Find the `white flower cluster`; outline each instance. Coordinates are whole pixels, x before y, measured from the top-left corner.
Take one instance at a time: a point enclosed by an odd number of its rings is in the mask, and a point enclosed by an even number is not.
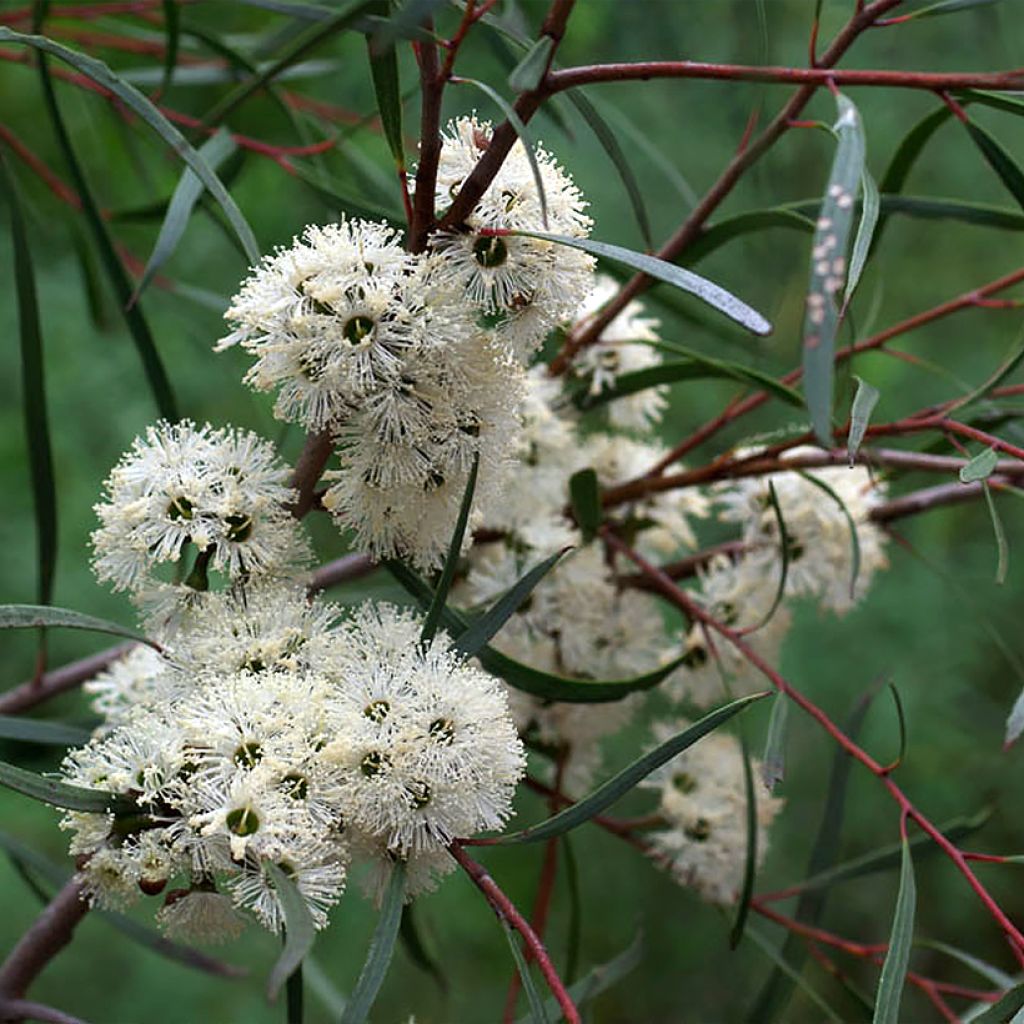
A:
[[[693,888],[711,903],[730,904],[736,901],[742,882],[747,853],[747,819],[745,778],[742,749],[735,737],[719,730],[702,738],[652,775],[643,785],[659,790],[659,813],[667,826],[648,835],[652,856],[664,863],[681,885]],[[761,863],[768,849],[767,831],[784,802],[768,795],[758,780],[759,764],[752,762],[758,831],[757,863]],[[654,728],[654,737],[660,744],[685,728],[688,722],[658,723]]]
[[[407,899],[431,888],[455,863],[445,850],[453,838],[503,826],[525,761],[500,682],[457,656],[444,633],[423,647],[418,616],[386,605],[365,605],[346,621],[332,605],[307,601],[303,589],[275,583],[209,596],[201,613],[183,618],[160,655],[133,653],[94,684],[98,708],[108,713],[107,725],[88,746],[70,753],[63,768],[66,781],[130,798],[140,808],[137,818],[71,812],[65,819],[90,899],[102,906],[121,905],[142,894],[155,895],[179,878],[183,885],[169,892],[158,919],[174,934],[207,941],[236,934],[248,909],[270,930],[281,930],[283,913],[271,864],[294,882],[320,928],[341,892],[353,857],[370,864],[369,888],[379,899],[395,861],[407,862]]]
[[[343,527],[354,530],[359,544],[378,556],[406,555],[422,570],[436,567],[444,557],[473,461],[480,459],[477,507],[485,507],[498,489],[516,439],[524,362],[551,329],[570,314],[591,289],[593,258],[563,245],[527,237],[487,234],[491,230],[545,230],[566,235],[581,237],[590,229],[584,201],[567,175],[542,148],[535,153],[545,198],[539,192],[526,150],[518,143],[462,230],[436,234],[428,253],[412,254],[402,248],[400,235],[385,224],[356,220],[306,229],[303,238],[265,258],[244,284],[225,315],[235,328],[217,348],[239,344],[256,358],[245,379],[255,390],[276,391],[276,416],[331,433],[342,467],[325,475],[332,483],[322,500]],[[441,213],[489,141],[490,126],[467,117],[450,126],[442,141],[437,210]]]

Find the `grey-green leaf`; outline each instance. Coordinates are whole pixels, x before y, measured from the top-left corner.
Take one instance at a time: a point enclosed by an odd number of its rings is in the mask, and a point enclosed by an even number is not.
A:
[[[774,697],[769,723],[762,766],[762,779],[766,788],[771,792],[777,784],[783,780],[785,772],[785,750],[789,705],[789,699],[781,692]]]
[[[857,390],[852,404],[850,428],[848,436],[847,449],[850,467],[854,465],[857,453],[862,442],[872,413],[880,396],[880,391],[862,379],[857,377]]]
[[[899,1024],[899,1009],[907,971],[912,942],[916,901],[916,890],[911,853],[905,837],[903,839],[899,887],[888,951],[883,964],[877,992],[873,1024]]]
[[[869,255],[880,212],[880,195],[878,187],[866,164],[862,170],[861,183],[862,198],[860,219],[851,254],[849,270],[843,300],[844,309],[850,302],[858,284]]]
[[[555,43],[551,36],[541,35],[532,45],[508,76],[508,83],[513,92],[520,93],[531,91],[537,87],[546,72]]]
[[[267,993],[270,1000],[275,1000],[279,992],[312,948],[316,933],[315,923],[308,907],[296,884],[281,867],[270,861],[265,861],[263,866],[273,883],[274,890],[281,907],[285,924],[285,942],[281,953],[273,967],[268,982]]]
[[[86,729],[56,721],[33,719],[20,716],[0,715],[0,739],[13,740],[34,744],[64,746],[78,746],[89,742],[91,733]]]
[[[393,863],[391,875],[381,908],[379,919],[371,940],[367,957],[339,1024],[364,1024],[374,1003],[390,964],[399,930],[404,899],[406,865],[400,860]]]
[[[1024,173],[1009,153],[994,136],[975,122],[967,121],[965,126],[981,153],[1022,208],[1024,208]]]
[[[602,517],[602,510],[599,481],[596,472],[593,468],[586,468],[576,472],[570,477],[569,486],[570,501],[574,517],[582,532],[584,544],[593,539],[600,525]]]
[[[0,761],[0,784],[21,794],[48,804],[70,810],[98,813],[118,812],[127,813],[138,810],[133,802],[117,794],[73,785],[39,775],[8,763]]]
[[[505,918],[501,916],[500,920],[530,1007],[531,1020],[532,1024],[549,1024],[549,1018],[530,969],[520,948],[518,938],[512,927]]]
[[[997,565],[995,577],[995,581],[999,586],[1005,583],[1008,570],[1009,554],[1009,548],[1004,526],[997,510],[988,484],[983,482],[982,487],[992,524],[997,545]]]
[[[635,761],[584,798],[535,826],[499,837],[493,842],[504,845],[539,842],[561,835],[582,824],[611,805],[654,771],[756,701],[768,696],[768,692],[759,692],[733,701],[715,710],[650,752]]]
[[[379,45],[374,37],[368,37],[367,44],[371,73],[378,110],[384,134],[397,167],[401,170],[405,165],[402,129],[402,105],[397,52],[394,45]],[[391,8],[387,0],[373,0],[368,8],[369,13],[387,17]]]
[[[147,644],[159,650],[159,644],[128,628],[112,622],[66,609],[48,606],[12,604],[0,606],[0,629],[17,629],[47,627],[59,627],[98,632],[123,637]]]
[[[511,233],[550,241],[585,251],[597,257],[624,264],[639,272],[667,283],[700,299],[756,335],[764,336],[771,333],[772,325],[762,315],[735,296],[711,281],[683,268],[652,256],[600,241],[538,232],[517,231]]]
[[[995,448],[989,448],[972,457],[959,471],[959,478],[962,483],[971,483],[987,479],[995,469],[998,463],[998,453]]]
[[[826,189],[820,205],[812,247],[806,309],[803,328],[803,366],[805,394],[814,432],[822,446],[831,446],[835,338],[841,318],[837,298],[846,276],[846,258],[858,191],[864,170],[866,149],[862,122],[856,106],[844,94],[837,94],[838,118],[834,127],[838,142]]]
[[[135,302],[152,279],[176,249],[185,231],[192,213],[203,192],[204,185],[191,169],[186,167],[171,198],[158,237],[141,278],[136,286],[131,302]],[[214,171],[226,158],[237,149],[230,133],[222,129],[205,142],[198,151]]]

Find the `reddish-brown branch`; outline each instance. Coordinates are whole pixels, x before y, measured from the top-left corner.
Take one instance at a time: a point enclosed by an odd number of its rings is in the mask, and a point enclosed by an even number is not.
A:
[[[75,928],[88,911],[90,905],[82,899],[83,889],[81,881],[75,876],[61,889],[17,943],[0,966],[0,995],[12,998],[21,998],[39,973],[71,940]]]
[[[852,740],[831,720],[827,714],[788,682],[751,647],[739,633],[716,619],[664,574],[604,526],[600,534],[610,546],[628,558],[657,585],[659,592],[694,621],[719,634],[768,679],[776,689],[785,694],[803,711],[817,722],[839,747],[875,775],[898,806],[902,817],[909,817],[937,844],[965,879],[984,907],[1001,928],[1018,959],[1024,964],[1024,936],[984,887],[958,848],[911,802],[881,764]]]
[[[485,869],[467,854],[458,841],[454,841],[448,848],[450,853],[485,897],[499,919],[519,932],[527,948],[534,957],[543,976],[560,1007],[567,1024],[580,1024],[580,1016],[565,987],[558,975],[542,942],[525,919]]]
[[[27,710],[51,698],[76,687],[105,669],[114,661],[132,649],[133,644],[119,644],[45,673],[38,681],[30,680],[0,694],[0,714],[16,714]]]
[[[141,14],[148,13],[162,6],[162,0],[125,0],[125,2],[113,2],[77,5],[61,5],[51,12],[52,18],[69,18],[90,19],[119,14]],[[31,5],[0,15],[0,24],[12,24],[31,21],[34,12],[34,8]],[[196,0],[178,0],[179,4],[192,3]]]
[[[939,73],[879,70],[845,70],[823,67],[801,68],[797,67],[733,65],[690,61],[644,61],[580,66],[550,72],[544,83],[545,93],[554,94],[569,89],[601,83],[659,79],[692,79],[841,87],[875,86],[933,91],[972,89],[1015,90],[1024,88],[1024,68],[997,73],[965,72]]]
[[[710,190],[705,194],[680,227],[661,248],[657,255],[664,260],[673,261],[699,237],[707,221],[730,193],[748,169],[761,158],[788,129],[791,121],[797,118],[818,87],[819,82],[808,82],[801,86],[764,130],[745,148],[734,156]],[[631,278],[610,302],[578,332],[571,334],[550,368],[553,374],[564,373],[577,351],[597,340],[607,325],[625,308],[628,303],[650,285],[650,278],[641,273]],[[876,0],[851,18],[819,60],[819,68],[828,69],[835,65],[860,35],[878,18],[897,5],[901,0]]]
[[[297,493],[297,497],[291,509],[293,515],[300,519],[308,513],[315,503],[315,488],[333,450],[333,442],[329,431],[309,434],[290,481],[290,485]]]
[[[421,92],[421,109],[419,155],[415,181],[415,192],[409,226],[409,250],[419,252],[425,248],[434,220],[436,178],[441,149],[440,119],[443,90],[447,76],[439,74],[437,48],[431,40],[416,49],[420,70]],[[470,17],[472,6],[469,2],[463,22]]]
[[[46,1024],[88,1024],[80,1018],[72,1016],[52,1007],[33,1001],[0,997],[0,1021],[15,1021],[30,1020],[42,1022]]]

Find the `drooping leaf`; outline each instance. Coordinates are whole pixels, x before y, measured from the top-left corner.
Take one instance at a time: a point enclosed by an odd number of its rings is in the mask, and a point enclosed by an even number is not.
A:
[[[443,993],[448,992],[448,984],[440,965],[427,949],[418,927],[413,903],[404,905],[400,927],[400,936],[405,950],[413,962],[422,970],[431,976]]]
[[[368,53],[377,106],[385,138],[398,168],[402,169],[405,165],[404,146],[402,131],[402,105],[397,52],[393,45],[380,46],[372,36],[367,39]],[[390,3],[386,0],[373,0],[367,8],[368,12],[387,18],[390,11]]]
[[[865,141],[861,117],[855,105],[844,94],[837,94],[838,117],[834,127],[838,141],[830,175],[819,210],[812,246],[810,275],[803,331],[803,370],[805,394],[814,432],[822,446],[831,446],[835,337],[840,323],[840,310],[836,299],[846,277],[846,258],[858,191],[865,167]]]
[[[1024,984],[1020,984],[1010,990],[997,1002],[989,1007],[979,1015],[969,1017],[972,1024],[1018,1024],[1020,1011],[1024,1010]]]
[[[543,1000],[537,988],[532,974],[520,947],[518,938],[513,928],[503,916],[500,921],[516,966],[530,1009],[530,1018],[531,1024],[550,1024],[550,1019],[546,1012]]]
[[[584,410],[594,408],[649,388],[681,381],[713,378],[734,380],[767,390],[789,405],[802,408],[804,403],[799,393],[762,371],[735,362],[716,359],[693,351],[687,357],[619,375],[611,385],[594,395],[583,389],[574,398],[575,405]]]
[[[907,971],[912,942],[916,901],[916,890],[911,852],[905,837],[903,838],[899,888],[888,949],[882,968],[877,993],[873,1024],[899,1024],[899,1009]]]
[[[998,463],[999,456],[996,448],[988,448],[974,456],[964,465],[959,470],[959,478],[962,483],[971,483],[987,479],[995,469]]]
[[[447,0],[407,0],[398,10],[377,25],[370,38],[372,47],[377,53],[393,47],[399,39],[420,39],[429,41],[434,38],[432,33],[426,30],[425,25],[435,12]],[[377,19],[372,11],[366,20],[373,22]]]
[[[542,34],[530,47],[520,61],[508,76],[508,85],[516,94],[534,90],[545,75],[556,41],[550,36]]]
[[[761,621],[745,632],[755,632],[765,626],[772,618],[783,600],[787,581],[791,554],[791,539],[773,481],[768,479],[769,499],[775,516],[778,533],[780,559],[781,563],[779,577],[772,603]],[[779,694],[779,700],[783,699],[783,695]],[[772,785],[768,784],[769,790]]]
[[[285,939],[284,946],[270,973],[267,989],[268,998],[273,1001],[287,981],[300,966],[312,947],[316,932],[315,924],[309,909],[294,880],[277,864],[266,860],[263,866],[270,878],[285,921]]]
[[[854,466],[857,453],[862,442],[872,413],[880,396],[880,392],[870,384],[856,376],[857,388],[851,410],[850,426],[847,444],[847,449],[850,467]]]
[[[588,543],[592,540],[601,524],[602,516],[602,509],[599,480],[594,468],[587,468],[578,471],[570,477],[569,486],[570,502],[574,517],[581,530],[584,543]]]
[[[1015,979],[999,968],[967,952],[942,941],[924,939],[915,941],[915,945],[942,952],[964,964],[993,984],[1003,989],[1012,988],[1015,984]]]
[[[374,0],[348,0],[339,7],[331,10],[329,16],[316,21],[303,31],[294,36],[277,59],[270,65],[223,97],[204,117],[204,124],[215,126],[221,123],[248,98],[276,79],[285,70],[327,39],[341,31],[355,27],[355,22],[366,13]]]
[[[736,950],[742,940],[749,913],[756,877],[758,842],[758,824],[757,801],[749,746],[741,722],[740,734],[743,758],[746,826],[746,844],[743,878],[733,924],[729,936],[729,947]]]
[[[880,182],[880,191],[885,194],[902,192],[912,168],[935,132],[952,117],[952,112],[947,106],[943,105],[920,120],[900,142]]]
[[[18,629],[48,627],[60,627],[98,632],[123,637],[147,644],[159,650],[159,644],[128,628],[112,622],[66,609],[49,606],[10,604],[12,605],[0,605],[0,629]]]
[[[405,861],[398,860],[392,866],[390,879],[382,902],[379,919],[371,940],[367,957],[339,1024],[364,1024],[375,1001],[391,961],[400,925],[405,889]]]
[[[1000,0],[935,0],[937,1],[908,14],[908,19],[915,19],[921,17],[928,17],[949,14],[976,7],[993,5],[1000,2]]]
[[[582,937],[583,911],[583,899],[580,882],[578,861],[571,836],[567,834],[561,838],[561,846],[564,856],[565,870],[564,874],[568,891],[568,921],[566,929],[566,951],[563,975],[566,982],[570,984],[576,979],[579,962]]]
[[[967,121],[965,126],[981,153],[1020,206],[1024,209],[1024,173],[1010,154],[994,136],[984,128],[972,121]]]
[[[172,388],[147,322],[139,307],[131,305],[131,284],[76,155],[59,108],[45,56],[40,56],[38,67],[41,80],[44,102],[65,160],[82,204],[82,210],[117,300],[120,312],[133,339],[157,407],[162,417],[172,422],[178,419],[177,407]],[[0,42],[8,30],[0,25]],[[27,40],[42,37],[23,37]]]
[[[873,177],[865,164],[861,179],[861,193],[862,197],[860,219],[851,254],[850,263],[843,300],[844,310],[849,304],[858,284],[869,255],[880,212],[880,193]]]
[[[479,466],[479,453],[474,456],[464,492],[451,543],[449,547],[438,583],[426,613],[421,632],[421,643],[429,644],[435,635],[441,619],[462,551],[462,547],[474,496]]]
[[[164,59],[163,74],[160,86],[160,96],[166,95],[171,86],[176,69],[180,37],[180,20],[177,0],[162,0],[162,4],[164,19],[164,30],[166,39]]]
[[[789,699],[781,692],[774,698],[769,722],[762,768],[762,779],[769,792],[773,791],[775,786],[783,780],[785,772],[785,749],[789,707]]]
[[[907,733],[906,718],[901,697],[898,690],[891,681],[888,687],[893,699],[896,712],[899,731],[899,743],[897,756],[889,769],[891,771],[903,763],[906,754],[907,744]]]
[[[518,832],[506,834],[495,839],[494,845],[506,845],[539,842],[561,835],[579,826],[608,807],[658,768],[742,711],[750,704],[767,696],[769,692],[759,692],[733,701],[715,710],[650,752],[644,755],[600,786],[589,795],[540,823]]]
[[[50,54],[65,62],[113,94],[155,131],[193,170],[220,205],[234,228],[253,263],[259,260],[259,248],[248,224],[228,192],[206,162],[185,138],[143,94],[114,73],[102,61],[70,49],[43,36],[28,36],[0,25],[0,42],[29,46],[44,53]]]
[[[170,200],[158,237],[143,273],[132,294],[131,303],[135,303],[150,281],[175,251],[186,229],[192,213],[204,190],[203,184],[190,168],[186,167]],[[237,149],[231,134],[221,129],[203,144],[198,151],[214,171],[224,160]]]
[[[465,630],[456,638],[455,647],[468,657],[477,656],[483,658],[481,651],[526,600],[535,587],[565,554],[563,549],[548,557],[530,570],[510,588],[484,613],[471,620]]]
[[[88,742],[91,735],[90,731],[79,727],[55,721],[32,719],[21,716],[0,715],[0,739],[45,745],[66,746],[79,746]]]
[[[828,495],[839,507],[847,523],[851,544],[851,575],[849,591],[851,598],[853,597],[860,569],[861,561],[860,542],[856,523],[846,504],[837,492],[821,478],[799,470],[802,477]]]
[[[0,761],[0,785],[42,802],[64,809],[97,813],[132,813],[138,810],[134,802],[117,794],[68,784],[42,776],[5,762]]]
[[[52,598],[57,552],[57,521],[56,488],[46,403],[43,339],[31,253],[15,179],[0,155],[0,170],[9,202],[13,251],[14,286],[16,291],[21,364],[22,402],[36,530],[38,568],[37,588],[38,602],[47,606]]]
[[[639,272],[672,285],[700,299],[754,334],[763,336],[771,333],[772,325],[758,312],[718,285],[683,268],[655,257],[597,240],[549,234],[540,232],[515,231],[510,233],[554,242],[585,251],[597,257],[624,264]]]
[[[486,94],[499,108],[517,133],[529,162],[540,202],[542,224],[546,229],[548,225],[547,210],[547,196],[533,144],[525,124],[511,104],[488,84],[476,79],[459,77],[452,81],[473,85]]]
[[[995,505],[990,486],[983,482],[982,486],[987,506],[993,526],[997,547],[997,566],[995,576],[995,581],[999,586],[1005,583],[1008,570],[1009,554],[1009,548],[1004,526]]]
[[[627,193],[645,247],[649,250],[656,248],[641,188],[626,155],[613,131],[587,96],[579,89],[568,90],[567,96],[583,117],[613,164]]]
[[[730,241],[747,234],[770,229],[796,230],[802,233],[813,234],[815,227],[812,210],[810,217],[804,212],[781,206],[764,210],[750,211],[725,218],[705,228],[693,244],[687,247],[682,257],[687,265],[694,265]]]

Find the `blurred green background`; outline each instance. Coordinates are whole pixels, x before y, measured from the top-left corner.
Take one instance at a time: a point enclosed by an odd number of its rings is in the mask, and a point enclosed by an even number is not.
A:
[[[842,620],[801,607],[782,662],[786,676],[836,717],[880,674],[897,683],[906,709],[910,746],[897,780],[936,822],[991,807],[992,819],[968,845],[992,852],[1019,853],[1024,837],[1017,815],[1022,751],[1001,749],[1003,721],[1022,683],[992,638],[993,629],[1022,657],[1017,500],[996,498],[1012,545],[1008,582],[997,588],[992,526],[981,504],[936,511],[899,528],[956,586],[899,548],[862,606]],[[80,215],[61,203],[5,148],[29,217],[45,341],[46,381],[58,485],[60,549],[54,603],[130,623],[131,607],[94,582],[87,563],[93,504],[109,467],[157,412]],[[771,965],[751,941],[729,953],[727,921],[613,838],[588,825],[572,837],[583,897],[583,966],[609,960],[643,931],[643,965],[587,1009],[596,1024],[744,1020]],[[162,960],[92,917],[32,989],[31,996],[100,1023],[280,1021],[285,1010],[265,1003],[262,982],[278,950],[274,938],[254,928],[222,955],[252,970],[248,980],[223,982]],[[656,238],[667,237],[733,154],[752,109],[763,103],[767,119],[789,95],[785,87],[662,81],[590,89],[640,178]],[[216,219],[198,213],[169,265],[142,301],[185,416],[254,428],[296,455],[302,438],[272,421],[267,400],[239,386],[246,358],[210,351],[222,331],[221,313],[247,267]],[[563,64],[654,58],[805,64],[812,0],[766,0],[763,33],[755,0],[580,0],[558,57]],[[415,907],[426,941],[450,979],[446,995],[399,949],[372,1020],[471,1023],[497,1021],[513,962],[493,915],[464,878],[454,877]],[[1020,233],[947,221],[895,217],[867,268],[845,338],[859,337],[1016,269],[1024,255]],[[664,338],[780,373],[795,365],[808,262],[808,236],[773,230],[739,238],[701,263],[700,270],[764,312],[777,326],[769,339],[742,338],[685,299],[669,308],[652,292],[647,305],[664,320]],[[59,102],[93,189],[123,250],[144,261],[152,244],[180,166],[151,132],[118,116],[104,98],[58,83]],[[363,37],[348,32],[324,43],[287,87],[352,114],[331,153],[293,162],[339,192],[392,210],[399,201],[388,150],[369,117],[373,110]],[[867,33],[843,66],[940,70],[1024,66],[1024,9],[1014,0]],[[5,567],[0,601],[35,600],[34,524],[20,401],[17,318],[7,229],[1,247],[0,332],[0,541]],[[796,714],[791,719],[785,799],[758,888],[777,888],[801,879],[818,825],[833,748],[820,730]],[[596,238],[642,248],[624,191],[604,151],[569,103],[559,103],[560,124],[540,114],[531,129],[567,166],[592,204]],[[306,223],[333,220],[340,205],[269,159],[247,152],[231,188],[265,250],[290,240]],[[901,338],[893,345],[976,385],[999,364],[1020,330],[1021,312],[976,308]],[[961,878],[939,857],[919,858],[917,936],[942,939],[1013,970],[997,931]],[[826,132],[793,129],[740,183],[718,216],[821,195],[834,146]],[[906,185],[909,194],[951,196],[1013,210],[1014,202],[955,120],[941,128]],[[289,18],[233,1],[182,5],[182,55],[212,57],[201,36],[213,35],[254,58],[269,60],[289,40]],[[135,74],[148,94],[159,80],[160,58],[107,48],[103,32],[162,45],[160,25],[129,16],[87,21],[61,19],[63,3],[51,3],[50,32]],[[0,121],[67,180],[34,68],[0,60]],[[902,136],[940,102],[930,93],[852,90],[867,127],[869,168],[879,178]],[[882,391],[875,419],[888,421],[959,390],[946,376],[874,353],[851,367]],[[822,920],[827,927],[863,942],[886,940],[897,882],[892,872],[837,887]],[[315,948],[315,960],[341,992],[352,988],[375,920],[354,883]],[[897,839],[896,808],[874,779],[854,768],[843,836],[846,857]],[[6,793],[0,796],[3,830],[66,863],[56,812]],[[676,385],[664,434],[676,440],[716,411],[735,388],[719,382]],[[5,858],[0,858],[0,953],[9,948],[38,912],[38,903]],[[484,855],[487,865],[519,906],[531,903],[542,850],[529,847]],[[274,104],[257,96],[229,119],[234,131],[287,145],[302,141]],[[506,66],[487,29],[476,31],[464,49],[458,69],[507,93]],[[882,761],[896,756],[896,714],[884,693],[868,716],[861,742]],[[189,68],[161,101],[199,117],[230,85],[196,82]],[[29,635],[5,634],[1,646],[6,684],[16,685],[31,674],[36,642]],[[1024,893],[1013,866],[979,870],[1012,917],[1024,920]],[[105,646],[101,637],[58,631],[49,638],[52,666]],[[1024,159],[1019,119],[974,106],[970,114]],[[500,115],[481,92],[455,85],[446,91],[445,114]],[[718,445],[793,422],[793,410],[772,403]],[[919,948],[915,968],[974,985],[978,979],[942,954]],[[0,757],[39,771],[55,768],[57,754],[6,742]],[[556,963],[565,957],[568,895],[563,873],[549,936]],[[608,745],[608,769],[633,759],[645,736],[635,727]],[[531,32],[546,6],[504,1],[496,11]],[[39,715],[82,721],[88,709],[73,693],[40,708]],[[377,577],[332,594],[344,602],[397,593]],[[853,9],[853,0],[825,0],[821,38],[827,40]],[[857,1008],[812,963],[806,975],[854,1021]],[[344,551],[344,539],[321,522],[313,528],[324,560]],[[818,1021],[821,1015],[797,992],[782,1020]],[[935,1011],[908,989],[903,1020],[932,1020]],[[844,959],[843,966],[870,992],[877,982],[875,968]],[[804,115],[831,124],[835,107],[824,92]],[[768,712],[759,706],[746,722],[760,744]],[[522,821],[544,813],[536,797],[521,795]],[[334,1019],[311,991],[308,1020]],[[893,483],[896,492],[938,481],[911,475]],[[403,86],[415,83],[414,62],[402,46]],[[323,137],[323,124],[298,115],[310,139]],[[414,94],[406,107],[408,134],[418,121]],[[456,14],[445,8],[439,23],[449,33]],[[780,942],[774,930],[754,920],[761,935]],[[850,398],[844,370],[840,403]]]

